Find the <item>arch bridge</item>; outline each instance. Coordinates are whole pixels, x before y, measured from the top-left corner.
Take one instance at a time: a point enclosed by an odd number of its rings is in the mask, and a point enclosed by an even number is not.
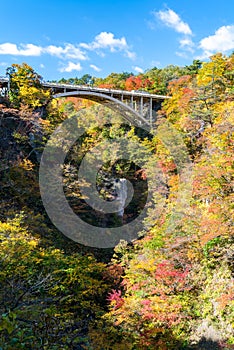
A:
[[[85,85],[81,85],[63,84],[47,82],[42,82],[42,86],[46,89],[51,90],[52,94],[54,98],[71,97],[76,97],[88,99],[104,105],[118,112],[126,119],[130,122],[133,122],[139,126],[143,124],[146,126],[151,127],[157,118],[157,111],[161,108],[161,104],[164,100],[169,98],[168,96],[152,94],[142,90],[137,90],[127,91],[123,90],[102,88]],[[8,78],[0,76],[0,95],[7,95],[10,88],[10,82]]]

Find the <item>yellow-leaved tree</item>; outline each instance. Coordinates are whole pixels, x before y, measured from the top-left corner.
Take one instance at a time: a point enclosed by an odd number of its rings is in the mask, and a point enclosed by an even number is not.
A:
[[[44,106],[49,102],[50,98],[50,91],[45,90],[42,85],[42,77],[37,73],[26,63],[20,64],[12,64],[12,66],[7,68],[7,74],[10,80],[10,88],[9,97],[14,107],[20,107],[25,106],[31,109]]]

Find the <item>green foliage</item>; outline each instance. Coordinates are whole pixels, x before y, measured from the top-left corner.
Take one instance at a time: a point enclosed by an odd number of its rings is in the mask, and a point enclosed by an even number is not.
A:
[[[59,83],[63,84],[67,84],[82,85],[93,85],[94,81],[94,79],[91,75],[87,74],[84,74],[81,78],[75,77],[77,78],[73,78],[67,79],[63,78],[59,80]]]
[[[82,329],[79,325],[83,322],[88,322],[103,313],[102,304],[108,286],[103,278],[104,264],[96,262],[91,255],[82,256],[76,253],[67,255],[61,249],[57,249],[52,246],[42,247],[39,238],[34,237],[23,224],[22,214],[7,222],[0,222],[0,229],[1,248],[0,257],[1,264],[0,281],[0,297],[1,301],[0,316],[0,345],[5,349],[58,349],[69,349],[82,342]]]
[[[127,79],[131,76],[133,76],[133,73],[124,72],[122,73],[112,73],[108,76],[105,78],[96,78],[95,81],[95,85],[101,87],[106,88],[125,89],[125,84]]]

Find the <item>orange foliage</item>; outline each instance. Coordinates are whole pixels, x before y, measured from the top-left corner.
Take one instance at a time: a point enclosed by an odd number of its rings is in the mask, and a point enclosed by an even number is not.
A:
[[[141,75],[139,76],[132,76],[130,77],[126,80],[125,85],[126,90],[130,91],[132,90],[145,89],[149,88],[152,86],[152,82],[148,79]]]

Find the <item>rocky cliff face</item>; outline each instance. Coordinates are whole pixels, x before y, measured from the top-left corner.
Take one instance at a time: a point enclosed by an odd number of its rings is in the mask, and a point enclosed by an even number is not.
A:
[[[1,157],[0,171],[5,171],[18,160],[22,154],[21,146],[16,142],[14,135],[23,127],[18,111],[14,109],[7,108],[0,104],[0,159]]]
[[[1,160],[0,171],[6,170],[11,166],[24,157],[35,160],[39,162],[41,153],[39,149],[39,145],[42,139],[43,134],[41,126],[39,121],[40,119],[41,112],[39,111],[31,113],[27,112],[22,112],[16,109],[10,108],[5,104],[0,104],[0,152]]]

